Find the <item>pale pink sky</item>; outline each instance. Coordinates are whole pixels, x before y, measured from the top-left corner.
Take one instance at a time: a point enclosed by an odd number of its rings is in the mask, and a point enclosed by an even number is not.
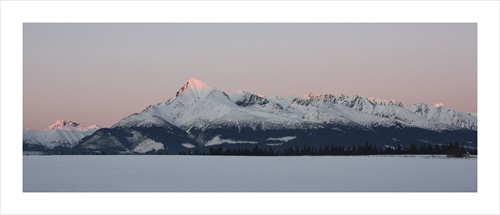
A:
[[[439,103],[464,112],[477,112],[477,24],[460,24],[23,24],[24,65],[23,78],[23,118],[24,128],[43,129],[58,119],[65,119],[79,122],[85,126],[96,124],[107,127],[130,114],[141,111],[149,105],[165,101],[173,96],[189,77],[194,77],[230,94],[238,90],[243,90],[263,95],[303,95],[311,92],[356,95],[398,100],[407,105],[422,102],[432,105]]]

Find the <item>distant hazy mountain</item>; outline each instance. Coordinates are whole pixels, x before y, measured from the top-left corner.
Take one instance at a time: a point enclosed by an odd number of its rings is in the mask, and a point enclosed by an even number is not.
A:
[[[47,129],[43,130],[33,130],[27,129],[23,130],[23,140],[24,150],[27,151],[31,149],[53,149],[57,147],[61,147],[70,148],[74,147],[82,138],[91,134],[100,128],[99,126],[95,125],[87,127],[82,127],[79,123],[71,121],[63,120],[57,120],[54,124],[50,125]]]
[[[457,141],[470,146],[477,146],[477,115],[460,112],[441,105],[430,106],[422,103],[406,106],[399,102],[358,96],[309,94],[303,97],[291,96],[261,96],[249,92],[239,91],[230,95],[191,77],[172,98],[165,102],[150,106],[141,112],[125,117],[110,128],[101,129],[89,136],[82,139],[74,149],[86,151],[98,151],[120,153],[174,153],[187,150],[207,150],[211,147],[220,145],[229,148],[274,147],[278,150],[289,147],[310,145],[314,146],[362,144],[366,142],[377,145],[392,146],[399,144],[423,143],[438,144],[449,141]]]

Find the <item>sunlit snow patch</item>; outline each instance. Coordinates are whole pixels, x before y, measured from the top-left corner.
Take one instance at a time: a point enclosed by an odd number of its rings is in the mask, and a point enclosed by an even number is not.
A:
[[[257,144],[257,142],[253,141],[243,141],[227,139],[220,139],[220,136],[216,136],[211,140],[206,143],[205,146],[219,145],[224,143],[233,144]]]
[[[442,103],[437,103],[433,106],[436,107],[440,107],[445,105]]]
[[[287,142],[296,138],[296,136],[287,136],[283,137],[273,138],[268,138],[267,141],[276,141]]]
[[[195,145],[194,145],[190,143],[182,143],[181,145],[186,148],[195,148]]]
[[[144,153],[155,150],[153,151],[163,150],[164,148],[163,144],[160,143],[149,139],[147,139],[138,144],[133,150],[135,152],[140,153]]]

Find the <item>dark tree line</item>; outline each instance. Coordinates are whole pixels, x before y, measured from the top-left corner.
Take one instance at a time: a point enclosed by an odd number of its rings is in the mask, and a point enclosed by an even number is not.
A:
[[[415,155],[419,154],[446,155],[449,157],[462,157],[470,155],[477,155],[477,148],[464,146],[458,142],[441,144],[418,144],[413,143],[406,147],[400,144],[395,146],[389,146],[373,145],[366,142],[363,144],[347,146],[334,145],[319,147],[307,146],[305,145],[301,147],[297,146],[291,147],[274,147],[268,146],[264,147],[256,145],[249,148],[226,147],[222,145],[207,148],[168,153],[162,150],[160,151],[149,153],[150,154],[166,155],[167,154],[192,155],[227,155],[250,156],[296,156],[309,155],[313,156],[332,155],[342,156],[357,155]],[[121,154],[116,151],[100,152],[53,150],[55,151],[45,153],[45,155],[86,155],[90,154],[95,155],[110,155]]]
[[[339,146],[333,146],[315,147],[309,146],[297,147],[289,147],[279,150],[272,147],[260,147],[256,145],[251,149],[245,148],[224,148],[220,145],[216,147],[210,147],[208,152],[195,150],[196,151],[187,151],[179,152],[180,155],[184,155],[188,154],[193,155],[229,155],[264,156],[292,156],[311,155],[315,156],[328,155],[388,155],[425,154],[446,155],[450,157],[462,157],[467,154],[473,155],[477,155],[477,148],[472,148],[463,146],[457,143],[458,142],[434,145],[428,144],[422,144],[418,145],[414,143],[407,147],[405,147],[401,144],[396,146],[386,146],[372,145],[367,142],[362,145],[353,145],[349,147]]]

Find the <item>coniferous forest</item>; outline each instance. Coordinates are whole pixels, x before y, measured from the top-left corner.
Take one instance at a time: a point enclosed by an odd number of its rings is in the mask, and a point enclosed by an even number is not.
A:
[[[417,144],[413,143],[407,146],[401,144],[394,146],[387,146],[373,145],[366,141],[364,144],[354,144],[349,146],[335,145],[316,147],[308,145],[301,146],[286,147],[260,146],[256,144],[252,147],[240,147],[229,144],[223,144],[209,147],[202,149],[188,149],[174,153],[162,150],[154,152],[144,153],[151,155],[167,155],[171,154],[182,155],[218,155],[241,156],[346,156],[369,155],[445,155],[448,157],[468,157],[471,155],[477,155],[477,148],[463,145],[456,142],[451,142],[443,144]],[[69,151],[59,147],[52,150],[56,153],[47,153],[43,155],[115,155],[124,154],[117,151]]]
[[[477,148],[465,147],[456,142],[436,145],[426,144],[415,145],[413,142],[408,148],[401,145],[394,147],[381,147],[372,145],[367,142],[362,145],[353,145],[349,147],[339,146],[328,146],[315,148],[310,146],[296,147],[290,147],[279,150],[273,149],[273,147],[260,147],[256,145],[253,149],[239,148],[226,148],[221,145],[212,147],[211,146],[208,152],[195,150],[191,150],[179,152],[179,155],[232,155],[255,156],[304,156],[302,155],[319,156],[335,155],[339,156],[360,155],[416,155],[420,154],[441,155],[446,155],[449,157],[465,157],[471,155],[477,155]]]

